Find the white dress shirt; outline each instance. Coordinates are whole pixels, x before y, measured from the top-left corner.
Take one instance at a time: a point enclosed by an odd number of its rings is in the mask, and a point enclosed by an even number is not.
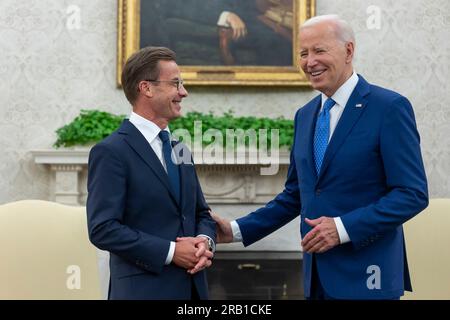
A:
[[[150,145],[167,173],[167,169],[162,150],[162,142],[158,135],[161,130],[155,123],[133,112],[131,112],[129,120],[141,133]],[[165,262],[166,266],[172,262],[175,249],[175,242],[171,241],[167,257]],[[172,157],[175,164],[175,154],[172,150]],[[213,240],[212,243],[213,251],[215,251],[215,245]],[[206,235],[201,234],[197,236],[202,236],[211,239]],[[164,130],[170,133],[168,126]]]
[[[340,118],[349,99],[358,82],[359,78],[354,71],[350,78],[333,94],[332,98],[336,103],[330,111],[330,131],[329,142],[332,136]],[[351,241],[347,232],[344,226],[340,217],[335,217],[334,219],[341,244],[343,244]],[[238,224],[235,220],[231,221],[231,225],[233,236],[233,242],[242,242],[242,235]],[[322,111],[324,103],[329,98],[324,94],[322,92],[321,107],[320,111]]]

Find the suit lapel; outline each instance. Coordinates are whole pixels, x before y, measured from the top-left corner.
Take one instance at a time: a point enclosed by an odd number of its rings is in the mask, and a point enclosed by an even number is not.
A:
[[[125,134],[125,140],[130,146],[142,159],[146,163],[161,182],[169,191],[174,201],[177,202],[175,196],[171,187],[170,186],[167,174],[164,169],[160,161],[147,141],[137,128],[126,119],[122,124],[119,130],[119,134]]]
[[[358,83],[350,97],[347,103],[326,150],[317,183],[325,173],[334,156],[339,148],[343,143],[362,114],[366,110],[365,106],[367,103],[366,95],[370,92],[368,83],[360,76]]]

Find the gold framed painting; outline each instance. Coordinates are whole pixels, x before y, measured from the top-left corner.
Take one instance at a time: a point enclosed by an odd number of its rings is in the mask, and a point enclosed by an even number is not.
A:
[[[265,86],[271,85],[288,86],[309,85],[308,81],[299,67],[298,55],[299,49],[298,34],[299,26],[306,20],[315,15],[315,0],[133,0],[118,0],[118,42],[117,79],[119,87],[122,68],[128,57],[137,50],[146,46],[167,46],[177,53],[177,63],[181,66],[182,75],[187,85],[220,85]]]

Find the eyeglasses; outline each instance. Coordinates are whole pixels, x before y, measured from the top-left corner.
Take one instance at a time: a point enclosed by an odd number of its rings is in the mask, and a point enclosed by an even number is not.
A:
[[[175,85],[178,91],[180,90],[181,86],[184,86],[184,81],[182,79],[174,80],[154,80],[153,80],[148,79],[143,81],[146,81],[150,82],[165,83],[163,82],[171,83]]]

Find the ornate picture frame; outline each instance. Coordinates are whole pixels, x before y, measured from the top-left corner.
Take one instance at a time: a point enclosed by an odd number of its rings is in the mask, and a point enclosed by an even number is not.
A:
[[[201,6],[195,9],[194,4],[203,1],[209,4],[231,3],[208,0],[155,0],[118,0],[117,83],[119,87],[122,68],[129,56],[142,47],[147,45],[166,46],[177,52],[177,63],[181,66],[182,76],[186,85],[265,86],[305,86],[310,85],[299,66],[298,54],[299,50],[298,34],[299,26],[306,20],[315,15],[315,0],[236,0],[238,6],[233,9]],[[229,23],[230,19],[221,14],[234,13],[234,18],[245,27],[239,30]],[[255,9],[243,8],[244,4],[254,5]],[[211,14],[211,21],[206,19]],[[168,5],[167,11],[162,7]],[[199,17],[194,19],[193,14]]]

